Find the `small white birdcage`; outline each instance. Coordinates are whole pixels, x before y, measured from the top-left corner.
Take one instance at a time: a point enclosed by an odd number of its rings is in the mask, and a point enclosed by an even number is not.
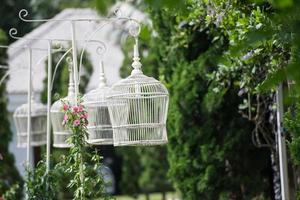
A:
[[[130,145],[158,145],[167,143],[167,138],[166,125],[168,106],[169,95],[165,86],[157,80],[151,77],[145,76],[141,70],[141,64],[139,60],[137,38],[134,50],[134,54],[132,67],[134,68],[130,76],[118,82],[112,86],[111,91],[108,97],[109,103],[109,111],[113,128],[113,137],[115,146]]]
[[[53,103],[50,110],[51,114],[51,120],[53,131],[53,146],[57,148],[70,148],[71,146],[67,141],[71,136],[72,132],[66,127],[63,124],[63,122],[65,114],[63,110],[63,101],[74,102],[75,96],[74,90],[75,90],[74,86],[74,82],[72,68],[70,63],[69,72],[69,80],[68,93],[67,97],[60,99]]]
[[[35,101],[34,100],[32,95],[31,104],[31,121],[30,142],[30,146],[41,146],[46,144],[46,134],[47,114],[47,107],[44,105]],[[17,108],[14,113],[13,116],[17,132],[17,141],[18,139],[17,146],[20,147],[26,147],[27,145],[27,136],[28,138],[27,126],[29,107],[28,103],[26,103]]]
[[[91,144],[98,145],[108,145],[113,144],[113,132],[108,109],[107,96],[110,89],[107,85],[102,61],[100,63],[100,83],[98,87],[94,90],[90,91],[90,92],[83,96],[83,104],[87,110],[88,118],[87,116],[88,122],[88,138],[87,142]]]

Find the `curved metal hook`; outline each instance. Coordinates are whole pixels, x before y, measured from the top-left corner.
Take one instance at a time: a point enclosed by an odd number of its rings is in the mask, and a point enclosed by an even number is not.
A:
[[[4,81],[8,76],[9,75],[13,72],[16,71],[28,69],[24,67],[21,68],[8,70],[3,76],[0,80],[0,87],[2,85]]]
[[[7,71],[3,76],[0,81],[0,87],[6,78],[7,76],[8,78],[8,76],[11,72],[12,71]]]
[[[54,44],[56,45],[54,46],[58,48],[53,48],[52,46],[52,53],[57,53],[58,52],[65,51],[64,48],[63,44],[61,43],[56,43],[58,44]]]
[[[87,46],[87,44],[93,42],[101,44],[96,48],[96,53],[101,56],[102,55],[106,52],[107,49],[105,43],[101,41],[97,40],[86,40],[83,48],[80,55],[79,68],[78,84],[79,82],[80,84],[80,76],[82,69],[83,56],[86,50]]]
[[[11,28],[9,31],[9,36],[12,38],[18,40],[23,38],[16,36],[18,34],[18,30],[15,28]]]
[[[115,22],[121,20],[126,20],[132,22],[137,26],[133,27],[133,25],[129,27],[129,34],[135,38],[137,38],[140,33],[141,27],[141,23],[137,20],[132,18],[124,17],[120,17],[121,13],[120,11],[116,9],[114,12],[117,18],[108,18],[106,19],[111,19],[105,23],[104,23],[99,26],[91,33],[90,34],[89,38],[85,41],[83,49],[81,53],[80,59],[79,70],[79,74],[81,73],[82,67],[83,54],[85,53],[86,49],[88,43],[92,41],[91,39],[95,36],[95,34],[105,26],[112,22]],[[106,49],[106,45],[102,42],[102,43],[105,48],[104,52],[99,53],[97,48],[96,52],[99,54],[97,55],[103,55],[105,53]],[[78,78],[78,83],[80,83],[80,75]],[[84,34],[87,35],[88,33]]]
[[[57,70],[60,64],[66,55],[71,52],[72,48],[71,46],[71,48],[67,50],[59,60],[56,65],[54,70],[51,83],[51,87],[50,89],[52,92],[54,81],[54,79],[56,75]],[[67,60],[68,62],[68,59]]]
[[[28,12],[26,9],[21,9],[19,12],[19,18],[23,21],[27,22],[28,20],[24,18],[27,17],[29,13]]]
[[[39,64],[49,56],[47,55],[45,55],[39,59],[34,66],[37,67],[35,66],[41,65]],[[52,54],[60,52],[61,52],[65,51],[60,47],[61,48],[55,49],[53,50]]]
[[[129,20],[131,21],[130,22],[134,23],[130,26],[129,27],[129,34],[135,38],[137,38],[139,35],[141,30],[141,26],[140,23],[139,23],[136,21]]]
[[[68,56],[66,59],[67,63],[70,65],[74,64],[73,63],[73,61],[72,57]]]

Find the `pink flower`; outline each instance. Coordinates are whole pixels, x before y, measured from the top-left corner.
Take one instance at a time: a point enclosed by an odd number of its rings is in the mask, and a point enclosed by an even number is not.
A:
[[[69,109],[69,105],[68,104],[64,104],[63,107],[63,108],[65,111]]]
[[[82,112],[83,110],[83,106],[81,105],[79,106],[78,107],[78,112]]]
[[[68,115],[64,115],[64,121],[67,121],[68,119]]]
[[[88,114],[84,114],[79,117],[82,119],[87,119],[88,118]]]
[[[78,112],[78,108],[79,107],[75,106],[74,105],[73,110],[76,114]]]
[[[66,124],[66,123],[68,119],[68,115],[64,115],[64,118],[62,123],[63,125]]]
[[[78,119],[76,119],[73,124],[75,126],[81,125],[80,124],[80,120]]]

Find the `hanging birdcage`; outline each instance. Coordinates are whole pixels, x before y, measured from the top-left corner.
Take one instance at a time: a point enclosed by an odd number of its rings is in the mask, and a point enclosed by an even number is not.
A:
[[[100,62],[100,83],[98,87],[94,90],[90,91],[90,92],[83,96],[83,103],[87,111],[88,116],[87,118],[89,123],[87,127],[88,131],[88,138],[87,142],[91,144],[98,145],[108,145],[113,144],[113,132],[108,109],[107,98],[110,88],[107,86],[103,66]]]
[[[46,135],[47,113],[47,107],[44,105],[33,100],[32,96],[31,103],[31,121],[30,142],[30,146],[41,146],[46,144]],[[20,147],[25,147],[27,146],[27,142],[28,132],[27,127],[29,107],[28,103],[26,103],[17,108],[14,113],[13,116],[16,128],[17,134],[17,141],[18,139],[17,146]]]
[[[63,121],[65,114],[63,110],[63,101],[66,102],[74,102],[75,97],[74,90],[74,84],[73,77],[72,68],[70,65],[69,70],[69,79],[68,96],[64,98],[60,99],[53,103],[53,104],[50,111],[51,113],[51,120],[53,131],[53,146],[57,148],[70,148],[71,146],[68,142],[67,140],[71,137],[72,132],[66,127],[63,125]]]
[[[138,53],[137,42],[136,40],[134,51],[133,65],[132,65],[134,69],[129,77],[120,81],[112,86],[111,91],[108,97],[109,103],[109,111],[113,128],[113,137],[115,146],[130,145],[157,145],[167,143],[167,138],[166,125],[168,105],[169,95],[165,86],[157,80],[151,77],[145,76],[141,70],[141,65]]]

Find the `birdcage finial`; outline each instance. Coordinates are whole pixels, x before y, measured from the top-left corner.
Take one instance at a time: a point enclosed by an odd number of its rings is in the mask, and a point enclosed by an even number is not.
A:
[[[140,61],[138,46],[138,39],[139,38],[135,37],[135,41],[134,50],[133,60],[132,67],[134,68],[131,74],[134,75],[144,74],[143,73],[141,69],[142,65]]]
[[[100,79],[99,88],[103,88],[107,86],[106,77],[105,78],[104,67],[102,59],[99,64],[100,66],[100,74],[99,81]]]

